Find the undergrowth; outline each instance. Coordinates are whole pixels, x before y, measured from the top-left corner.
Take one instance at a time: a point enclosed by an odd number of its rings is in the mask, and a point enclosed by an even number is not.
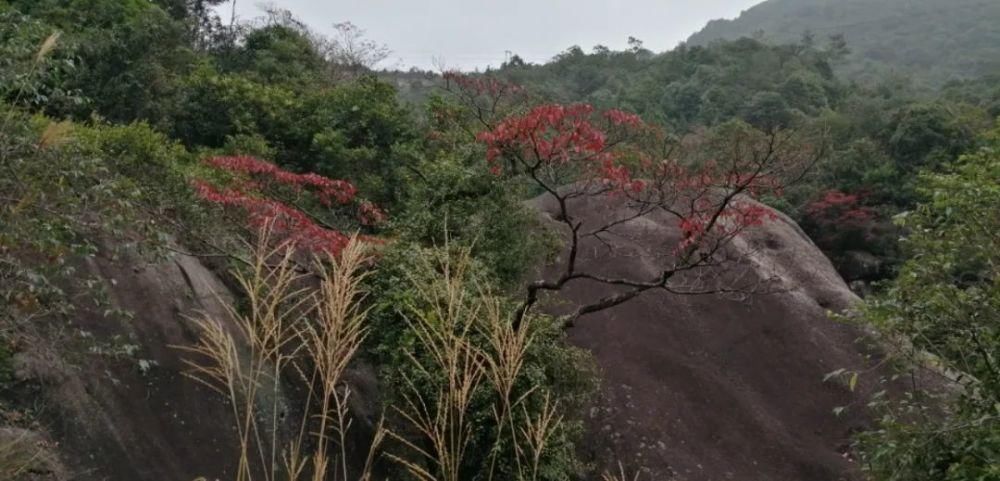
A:
[[[325,258],[310,264],[319,277],[302,270],[290,245],[271,242],[265,232],[252,250],[252,268],[235,272],[244,298],[243,308],[230,310],[229,319],[198,319],[202,340],[190,348],[191,377],[221,392],[231,405],[234,425],[240,439],[236,480],[369,479],[376,475],[424,481],[497,480],[570,480],[584,468],[575,457],[575,442],[580,433],[579,412],[594,385],[584,354],[563,344],[551,319],[536,316],[516,330],[510,322],[511,303],[493,292],[480,276],[468,249],[424,249],[411,252],[411,262],[387,268],[404,277],[391,293],[378,269],[372,269],[371,246],[354,239],[337,258]],[[381,367],[382,417],[368,435],[368,454],[351,449],[349,430],[358,428],[350,407],[355,393],[345,373],[358,363],[374,361]],[[301,404],[299,425],[290,427],[279,415],[279,399]],[[284,396],[290,392],[305,392],[303,396]]]

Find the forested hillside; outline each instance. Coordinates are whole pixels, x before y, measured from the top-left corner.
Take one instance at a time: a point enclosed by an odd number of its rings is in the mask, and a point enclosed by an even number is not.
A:
[[[248,20],[221,19],[214,9],[225,0],[0,0],[0,479],[39,481],[307,480],[532,481],[671,479],[978,481],[1000,479],[1000,303],[996,231],[1000,225],[1000,81],[989,74],[997,57],[996,2],[766,2],[724,28],[758,16],[814,25],[814,35],[774,27],[785,35],[690,43],[660,54],[633,38],[627,51],[572,47],[541,66],[516,57],[489,72],[374,72],[387,50],[348,22],[323,36],[280,7]],[[846,23],[855,29],[833,39],[824,31]]]
[[[536,479],[563,479],[584,469],[572,447],[580,435],[581,406],[594,386],[586,355],[563,342],[556,322],[534,309],[515,333],[507,317],[526,266],[551,252],[547,235],[529,235],[537,223],[522,201],[528,195],[523,180],[491,175],[464,108],[450,97],[429,108],[430,125],[397,99],[395,89],[368,74],[373,51],[359,32],[348,29],[349,42],[337,42],[310,31],[285,10],[231,26],[212,14],[212,1],[17,1],[0,3],[0,365],[0,479],[106,480],[229,479],[339,479],[376,468],[401,478],[420,479],[421,468],[465,480],[492,463],[494,476],[513,479],[529,455]],[[437,451],[407,448],[427,440],[438,421],[461,438]],[[396,457],[382,456],[377,440],[388,438]],[[446,417],[431,416],[420,405],[440,405]],[[525,451],[527,430],[545,438]]]
[[[912,208],[915,201],[914,183],[919,170],[938,167],[975,144],[976,133],[988,127],[1000,112],[1000,87],[993,77],[951,83],[930,93],[896,77],[884,77],[871,87],[850,83],[835,71],[847,52],[840,42],[772,44],[745,38],[706,46],[685,46],[657,55],[636,44],[626,52],[597,48],[589,54],[574,46],[544,65],[525,65],[514,60],[493,73],[523,85],[542,98],[565,102],[585,102],[600,106],[618,106],[638,112],[646,119],[669,127],[676,134],[720,125],[736,119],[764,130],[812,128],[826,133],[820,141],[829,150],[819,165],[788,190],[783,198],[771,200],[794,217],[829,255],[848,280],[868,282],[891,276],[900,258],[896,242],[900,234],[890,221],[894,215]]]
[[[995,21],[1000,15],[1000,3],[990,0],[768,0],[745,11],[735,20],[714,20],[687,40],[688,45],[706,45],[719,40],[734,40],[742,37],[755,38],[771,43],[799,43],[804,37],[821,44],[833,35],[841,38],[850,50],[839,70],[849,78],[872,82],[885,75],[900,74],[928,84],[938,86],[950,80],[971,78],[997,73],[1000,68],[1000,29]]]

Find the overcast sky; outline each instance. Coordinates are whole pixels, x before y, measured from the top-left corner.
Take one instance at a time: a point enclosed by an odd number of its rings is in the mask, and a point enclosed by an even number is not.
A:
[[[504,61],[506,50],[515,53],[530,62],[544,62],[574,44],[588,51],[595,45],[601,44],[616,49],[625,48],[629,35],[641,39],[647,48],[657,52],[671,49],[712,18],[733,18],[760,0],[508,0],[498,1],[476,0],[273,0],[267,3],[287,9],[317,31],[330,32],[334,23],[349,21],[365,30],[369,38],[388,46],[392,53],[384,67],[408,67],[434,68],[434,58],[441,58],[447,67],[468,70],[499,64]],[[260,0],[237,0],[237,15],[242,19],[252,19],[260,14]],[[231,6],[223,3],[220,10],[228,18]]]

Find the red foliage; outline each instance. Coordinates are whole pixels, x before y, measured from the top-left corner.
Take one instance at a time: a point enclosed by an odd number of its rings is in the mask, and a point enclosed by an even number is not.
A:
[[[570,153],[599,152],[605,148],[605,135],[593,126],[589,120],[593,110],[591,106],[583,104],[564,106],[552,104],[535,107],[525,115],[511,117],[503,121],[492,130],[483,132],[476,138],[488,146],[487,158],[492,163],[502,154],[502,148],[518,148],[524,151],[526,156],[537,156],[540,161],[565,163],[569,161]]]
[[[777,219],[777,214],[771,209],[763,205],[750,201],[737,201],[731,203],[721,210],[709,209],[700,211],[695,210],[680,219],[679,223],[682,233],[682,239],[678,246],[679,251],[693,246],[702,240],[708,234],[706,230],[712,225],[712,235],[724,238],[730,238],[738,234],[748,227],[758,226]],[[713,225],[712,216],[718,213],[718,220]]]
[[[367,226],[377,225],[383,223],[387,217],[384,212],[379,209],[376,205],[368,201],[362,201],[359,206],[358,211],[358,217],[361,224]]]
[[[531,159],[538,166],[546,164],[563,165],[572,162],[589,162],[595,171],[609,174],[609,180],[623,183],[628,173],[614,164],[615,154],[608,149],[607,136],[604,131],[596,127],[591,120],[594,110],[590,105],[580,104],[567,106],[550,104],[533,108],[526,114],[505,119],[491,130],[479,133],[477,140],[487,145],[487,159],[495,173],[500,173],[499,158],[506,154],[514,154],[523,159]],[[615,118],[625,122],[625,117],[614,114]]]
[[[315,253],[339,254],[349,241],[349,237],[341,231],[322,226],[299,208],[293,207],[266,194],[267,188],[277,186],[290,187],[295,193],[310,192],[323,206],[347,205],[357,201],[357,220],[362,225],[370,226],[383,222],[386,216],[377,206],[367,201],[358,201],[357,189],[347,181],[331,179],[315,174],[298,174],[284,170],[270,163],[251,157],[216,157],[205,160],[206,164],[237,176],[233,187],[218,188],[202,180],[193,180],[193,186],[198,196],[204,200],[225,207],[238,208],[246,214],[249,225],[256,229],[268,227],[272,234],[294,247]]]
[[[316,253],[328,253],[337,256],[347,244],[349,238],[341,232],[322,228],[301,211],[274,200],[254,197],[235,189],[220,190],[202,181],[195,181],[194,186],[199,196],[203,199],[222,206],[242,208],[247,214],[249,223],[252,227],[259,229],[267,227],[271,229],[273,234],[281,238],[290,245]]]
[[[876,213],[874,209],[860,204],[863,199],[863,194],[849,194],[836,190],[831,190],[824,193],[822,197],[807,206],[807,215],[821,227],[834,228],[867,229],[876,218]]]
[[[351,203],[356,197],[357,189],[348,181],[331,179],[313,173],[303,174],[298,174],[281,169],[273,164],[252,157],[240,156],[232,157],[217,157],[211,158],[206,161],[211,166],[234,173],[239,173],[258,176],[272,182],[289,186],[299,191],[303,189],[311,189],[324,205],[329,206],[334,202],[342,205]]]
[[[635,128],[641,127],[643,123],[641,119],[638,115],[616,109],[612,109],[605,112],[605,117],[613,124],[619,126],[627,126]]]
[[[781,184],[761,166],[737,162],[721,165],[712,161],[702,162],[699,168],[692,168],[670,159],[656,161],[632,143],[656,132],[636,115],[618,110],[609,110],[598,116],[590,105],[578,104],[569,106],[550,104],[535,107],[525,114],[510,117],[478,135],[476,139],[485,145],[488,164],[495,174],[502,174],[501,159],[509,162],[511,167],[522,172],[536,172],[541,168],[570,166],[588,188],[598,184],[597,192],[628,197],[641,209],[658,204],[677,216],[683,234],[680,249],[692,247],[710,235],[718,239],[731,238],[747,227],[759,225],[776,217],[773,211],[761,205],[733,197],[720,201],[720,192],[735,192],[753,197],[763,193],[780,194]],[[680,211],[674,208],[675,203],[684,204],[686,210]]]
[[[616,165],[612,158],[605,158],[602,161],[599,171],[599,179],[607,186],[611,188],[609,193],[613,194],[622,193],[640,193],[646,188],[646,182],[640,179],[634,179],[632,176],[632,170],[624,165]]]

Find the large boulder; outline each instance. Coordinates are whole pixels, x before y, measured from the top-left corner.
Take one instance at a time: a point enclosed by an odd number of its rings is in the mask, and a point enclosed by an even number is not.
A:
[[[223,396],[186,376],[192,355],[180,348],[193,346],[200,334],[192,318],[203,315],[231,323],[226,305],[234,303],[234,296],[221,277],[200,258],[176,253],[153,261],[108,244],[98,255],[79,261],[72,285],[66,287],[67,292],[80,297],[72,316],[39,320],[25,346],[15,357],[15,375],[21,390],[46,407],[39,416],[65,470],[52,469],[55,481],[103,481],[108,480],[157,481],[234,480],[239,444],[230,404]],[[345,374],[354,393],[350,409],[355,416],[350,439],[351,463],[363,463],[367,452],[367,429],[377,414],[374,371],[358,365]],[[267,399],[278,404],[289,437],[298,432],[303,393],[290,388],[277,399]],[[107,293],[100,306],[94,303],[95,292]],[[92,284],[87,290],[78,289],[85,284]]]
[[[864,424],[863,414],[853,409],[836,416],[834,408],[857,404],[861,395],[841,381],[823,381],[826,374],[841,368],[856,368],[865,364],[864,350],[856,343],[862,332],[830,319],[828,312],[848,309],[858,300],[825,257],[792,220],[778,213],[778,219],[744,233],[727,249],[730,259],[709,282],[719,286],[742,286],[736,294],[680,295],[651,290],[622,305],[579,318],[568,332],[569,341],[592,352],[603,374],[599,399],[589,412],[584,450],[598,468],[618,472],[619,463],[628,470],[645,472],[643,479],[818,481],[855,479],[857,475],[848,451],[850,433]],[[579,268],[611,277],[654,278],[667,262],[680,234],[675,217],[652,215],[624,224],[601,242],[591,239],[581,244]],[[569,202],[577,220],[592,227],[627,213],[623,198],[584,195]],[[608,287],[588,281],[570,283],[546,308],[560,315],[609,294]],[[567,235],[568,231],[557,219],[558,207],[551,197],[543,196],[532,201],[552,226]],[[561,260],[557,258],[544,274],[553,275]]]
[[[74,479],[85,480],[125,479],[138,481],[191,480],[199,476],[226,479],[233,471],[237,441],[231,422],[231,411],[221,395],[183,376],[188,367],[178,346],[191,345],[198,337],[190,317],[206,314],[226,319],[225,303],[233,301],[230,292],[215,274],[194,257],[176,254],[154,263],[132,256],[113,255],[110,247],[103,254],[80,261],[73,285],[66,286],[67,294],[81,298],[71,316],[42,320],[15,360],[16,377],[23,386],[32,386],[39,400],[48,407],[41,415]],[[96,305],[94,294],[103,291],[108,295],[101,305]]]

